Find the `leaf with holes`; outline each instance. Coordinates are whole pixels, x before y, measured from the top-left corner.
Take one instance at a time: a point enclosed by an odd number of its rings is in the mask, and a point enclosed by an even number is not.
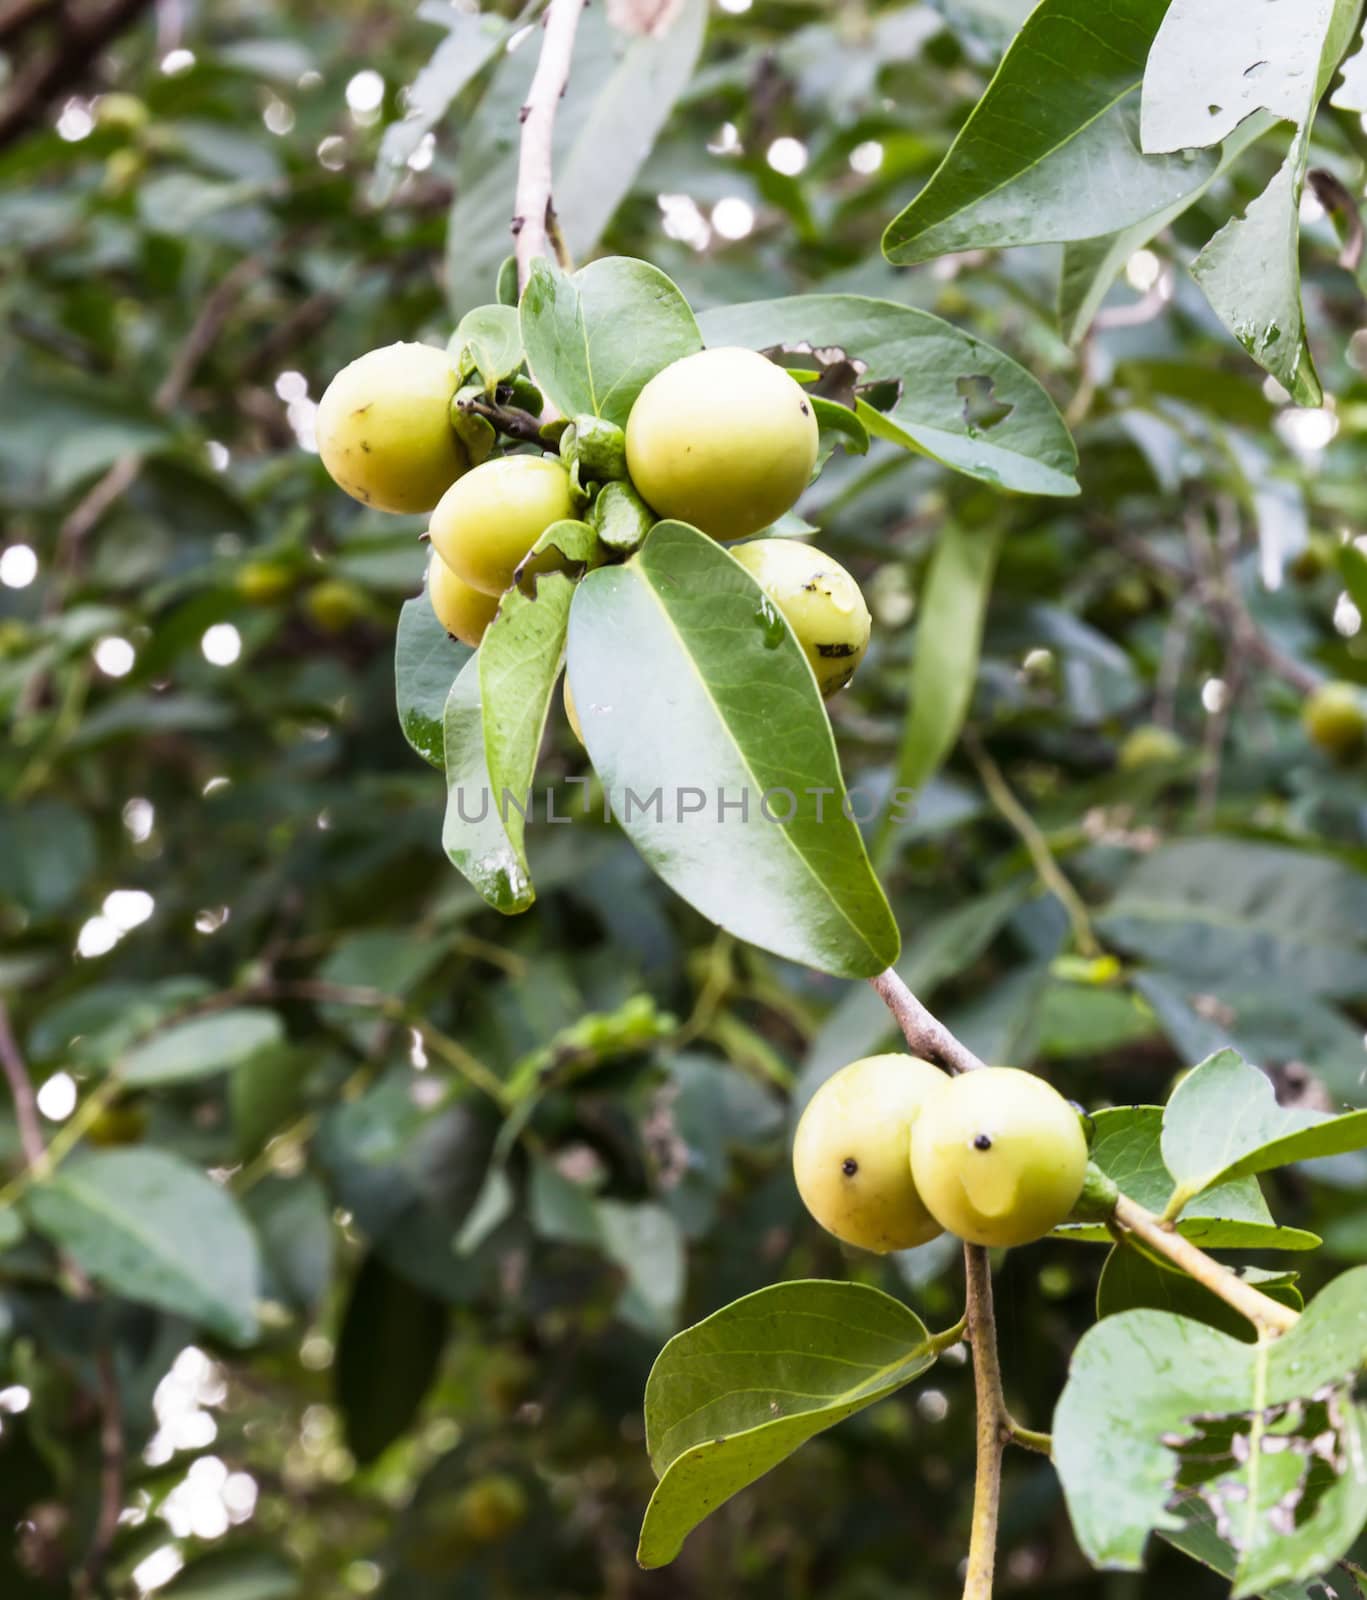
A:
[[[1224,1050],[1208,1058],[1184,1077],[1169,1101],[1163,1116],[1162,1159],[1184,1194],[1198,1195],[1217,1185],[1297,1162],[1318,1159],[1367,1148],[1367,1109],[1339,1115],[1279,1106],[1271,1079],[1232,1050]]]
[[[1077,454],[1069,432],[1051,399],[1029,372],[997,350],[928,313],[888,301],[853,295],[811,295],[718,308],[704,313],[699,324],[708,345],[740,345],[759,350],[806,345],[840,350],[859,363],[861,385],[894,384],[896,398],[886,414],[861,400],[856,412],[868,432],[929,456],[966,475],[1007,490],[1061,496],[1076,495]]]
[[[1150,1531],[1181,1529],[1178,1503],[1193,1492],[1214,1512],[1217,1532],[1236,1552],[1234,1597],[1257,1594],[1273,1584],[1313,1577],[1347,1553],[1367,1517],[1367,1410],[1354,1390],[1367,1359],[1367,1267],[1342,1276],[1318,1295],[1293,1329],[1275,1341],[1248,1345],[1184,1317],[1146,1310],[1128,1311],[1100,1322],[1078,1344],[1054,1419],[1054,1454],[1076,1535],[1085,1553],[1098,1566],[1137,1570]]]
[[[906,1385],[929,1369],[936,1360],[924,1325],[908,1308],[880,1291],[850,1282],[799,1281],[775,1285],[740,1299],[672,1339],[657,1358],[646,1387],[645,1410],[648,1450],[659,1482],[647,1509],[637,1559],[649,1569],[675,1559],[687,1534],[734,1494],[763,1475],[814,1435]]]

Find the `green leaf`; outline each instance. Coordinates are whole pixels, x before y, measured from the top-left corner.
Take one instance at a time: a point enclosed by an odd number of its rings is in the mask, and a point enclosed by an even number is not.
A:
[[[448,1313],[442,1302],[391,1271],[377,1254],[365,1258],[356,1276],[338,1336],[334,1374],[336,1402],[342,1411],[348,1446],[361,1464],[371,1463],[411,1425],[435,1377],[446,1338]]]
[[[604,1251],[626,1275],[626,1284],[617,1313],[646,1334],[657,1335],[677,1326],[679,1308],[685,1287],[686,1263],[683,1239],[674,1217],[662,1206],[654,1203],[634,1204],[608,1199],[595,1202],[597,1231]]]
[[[1124,1244],[1111,1251],[1105,1263],[1097,1288],[1097,1315],[1099,1319],[1142,1307],[1191,1318],[1245,1342],[1252,1342],[1258,1337],[1252,1325],[1218,1296],[1185,1273]],[[1295,1275],[1246,1269],[1240,1275],[1267,1296],[1300,1311],[1304,1300],[1295,1284]]]
[[[1214,168],[1212,158],[1145,158],[1138,145],[1138,95],[1148,51],[1169,0],[1042,0],[1018,32],[993,79],[942,163],[914,201],[889,224],[883,240],[885,254],[896,264],[909,265],[953,251],[1089,238],[1116,232],[1181,201]]]
[[[1330,100],[1330,104],[1337,108],[1367,115],[1367,22],[1363,32],[1360,36],[1356,52],[1342,63],[1342,80]]]
[[[569,276],[545,260],[536,260],[521,302],[521,333],[533,375],[550,400],[567,416],[591,413],[624,427],[635,398],[651,377],[673,362],[702,348],[697,324],[682,294],[664,273],[646,262],[624,257],[606,257]]]
[[[984,619],[1002,536],[1001,526],[970,530],[950,521],[939,534],[926,576],[912,656],[908,714],[903,728],[892,792],[919,791],[951,752],[967,717],[975,687]],[[880,827],[880,840],[892,834],[890,811]]]
[[[1150,1531],[1180,1529],[1181,1519],[1169,1508],[1182,1464],[1181,1447],[1199,1459],[1200,1490],[1238,1556],[1234,1596],[1256,1595],[1274,1583],[1302,1580],[1323,1571],[1348,1550],[1367,1516],[1367,1413],[1353,1386],[1367,1359],[1367,1268],[1343,1275],[1319,1294],[1293,1329],[1277,1340],[1246,1345],[1187,1318],[1146,1310],[1130,1311],[1097,1323],[1080,1341],[1053,1421],[1054,1455],[1078,1541],[1093,1564],[1136,1570]]]
[[[96,835],[85,815],[60,800],[32,800],[12,810],[0,810],[0,899],[11,898],[39,917],[47,915],[66,907],[77,896],[96,867]]]
[[[564,158],[556,167],[556,201],[571,258],[579,259],[591,254],[647,159],[677,100],[690,81],[703,39],[708,10],[707,0],[683,0],[676,13],[661,25],[633,39],[619,54],[618,65],[593,96],[592,108]]]
[[[1350,597],[1363,615],[1367,617],[1367,554],[1354,543],[1345,543],[1337,547],[1337,559],[1339,571]]]
[[[328,1293],[334,1263],[333,1226],[328,1196],[318,1180],[306,1172],[290,1179],[270,1174],[246,1191],[242,1204],[260,1240],[264,1272],[264,1295],[309,1316],[317,1311]]]
[[[395,677],[398,718],[403,734],[416,753],[439,770],[444,767],[443,719],[447,696],[456,677],[474,653],[448,636],[434,613],[425,593],[405,601],[400,613],[395,646]]]
[[[1221,145],[1215,166],[1202,162],[1193,165],[1191,186],[1175,199],[1117,232],[1064,244],[1059,293],[1059,317],[1061,333],[1074,346],[1085,336],[1110,288],[1133,254],[1151,241],[1196,202],[1233,166],[1237,159],[1273,125],[1273,119],[1265,114],[1251,116]]]
[[[493,788],[485,751],[479,656],[473,656],[449,689],[444,719],[447,795],[441,843],[449,859],[489,904],[506,915],[525,911],[536,897],[525,863],[517,795]]]
[[[1184,1193],[1196,1195],[1215,1185],[1300,1161],[1322,1158],[1367,1148],[1367,1109],[1340,1116],[1278,1106],[1271,1079],[1232,1050],[1224,1050],[1206,1059],[1182,1079],[1163,1112],[1162,1159]]]
[[[450,353],[459,370],[466,372],[472,367],[477,371],[487,391],[491,391],[502,381],[517,371],[524,361],[518,312],[513,307],[491,304],[474,308],[462,318],[449,344]]]
[[[436,128],[461,90],[491,61],[512,32],[513,24],[503,17],[441,6],[420,10],[425,20],[438,21],[448,31],[406,92],[404,117],[386,127],[380,145],[369,195],[372,205],[384,205],[392,198],[407,169],[407,164],[427,133]]]
[[[834,448],[835,443],[843,443],[846,449],[857,455],[867,454],[869,447],[869,435],[866,427],[854,410],[843,404],[817,396],[810,396],[809,400],[823,436],[822,447]]]
[[[1182,1497],[1177,1507],[1184,1519],[1179,1530],[1166,1530],[1161,1535],[1167,1542],[1227,1579],[1234,1577],[1236,1556],[1216,1532],[1215,1513],[1193,1492]],[[1363,1600],[1367,1595],[1367,1586],[1350,1572],[1339,1568],[1318,1575],[1307,1583],[1278,1584],[1262,1590],[1262,1600]]]
[[[159,1307],[198,1323],[234,1344],[249,1344],[258,1333],[255,1310],[261,1267],[255,1239],[229,1193],[180,1158],[164,1151],[137,1149],[77,1153],[29,1191],[23,1204],[31,1225],[69,1253],[92,1278],[117,1295]]]
[[[748,573],[711,539],[682,523],[659,523],[630,562],[589,573],[577,591],[569,620],[569,675],[587,747],[623,827],[649,863],[677,892],[722,928],[781,955],[842,977],[871,977],[897,958],[898,933],[854,822],[844,814],[845,792],[831,729],[810,668],[791,630]]]
[[[258,1007],[240,1007],[195,1018],[162,1031],[127,1053],[118,1070],[124,1082],[132,1088],[186,1081],[235,1068],[283,1040],[283,1029],[277,1013]]]
[[[1110,1108],[1092,1114],[1095,1134],[1090,1157],[1127,1195],[1153,1212],[1163,1214],[1177,1186],[1162,1157],[1163,1107],[1138,1106]],[[1256,1180],[1248,1177],[1221,1182],[1194,1200],[1184,1211],[1177,1228],[1183,1235],[1204,1248],[1310,1250],[1321,1242],[1315,1234],[1275,1225]],[[1066,1224],[1056,1231],[1060,1237],[1107,1243],[1111,1237],[1104,1227],[1087,1224]]]
[[[1367,878],[1340,862],[1302,850],[1254,843],[1243,839],[1190,838],[1171,842],[1143,858],[1124,881],[1097,925],[1106,942],[1176,974],[1194,991],[1202,985],[1235,987],[1245,992],[1263,983],[1346,997],[1367,995]]]
[[[1143,150],[1148,153],[1173,152],[1217,144],[1259,109],[1299,126],[1307,121],[1318,95],[1316,87],[1329,29],[1340,0],[1302,0],[1293,7],[1271,4],[1248,6],[1244,0],[1171,0],[1151,46],[1143,84],[1141,130]]]
[[[811,295],[718,308],[704,313],[699,322],[708,345],[741,345],[760,350],[799,343],[838,348],[862,364],[861,383],[896,382],[899,397],[886,415],[859,401],[856,412],[870,433],[929,456],[955,470],[1005,490],[1052,495],[1076,495],[1077,450],[1055,405],[1033,376],[1007,356],[928,313],[888,301],[852,295]],[[974,418],[977,400],[986,399],[1000,418],[982,427]]]
[[[926,1328],[906,1306],[877,1290],[852,1283],[800,1281],[774,1285],[738,1300],[672,1339],[658,1356],[647,1383],[645,1409],[648,1450],[659,1481],[643,1524],[637,1560],[649,1569],[675,1559],[687,1534],[727,1499],[771,1469],[811,1437],[916,1379],[935,1363]]]

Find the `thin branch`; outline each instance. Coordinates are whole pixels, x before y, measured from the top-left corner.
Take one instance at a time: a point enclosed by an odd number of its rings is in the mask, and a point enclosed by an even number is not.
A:
[[[555,116],[568,81],[576,32],[586,0],[550,0],[542,24],[544,33],[539,60],[522,113],[522,131],[512,227],[514,233],[519,290],[526,288],[533,260],[546,255],[553,183],[552,154]]]
[[[112,0],[103,10],[78,18],[65,11],[62,15],[63,26],[57,46],[50,52],[35,59],[29,69],[19,75],[0,112],[0,149],[14,142],[40,122],[53,102],[78,84],[105,48],[149,7],[151,0]]]
[[[939,1064],[955,1074],[983,1068],[985,1063],[952,1034],[915,996],[894,969],[890,968],[869,981],[892,1013],[913,1053]]]
[[[999,1516],[1002,1456],[1008,1419],[1004,1398],[998,1353],[989,1259],[985,1247],[965,1243],[964,1250],[967,1292],[967,1329],[972,1351],[976,1402],[976,1464],[970,1541],[962,1600],[991,1600]]]
[[[1007,784],[999,768],[970,729],[964,735],[965,746],[994,805],[1019,836],[1030,856],[1040,881],[1059,901],[1067,914],[1078,953],[1090,959],[1100,955],[1102,950],[1092,926],[1088,909],[1075,888],[1060,868],[1043,834]]]
[[[481,417],[488,421],[499,431],[509,437],[544,445],[545,441],[540,420],[522,408],[498,405],[478,399],[460,401],[460,409]]]
[[[1116,1201],[1113,1217],[1114,1229],[1122,1236],[1130,1236],[1177,1266],[1248,1319],[1262,1335],[1273,1336],[1288,1331],[1298,1320],[1298,1312],[1273,1300],[1246,1282],[1230,1269],[1212,1258],[1128,1196],[1121,1194]]]
[[[0,15],[0,45],[10,50],[21,34],[34,24],[52,14],[54,9],[53,0],[14,0]]]
[[[1341,244],[1338,264],[1348,272],[1355,274],[1362,262],[1364,247],[1364,223],[1356,198],[1335,174],[1323,168],[1311,168],[1307,177],[1315,196],[1327,212],[1336,219],[1342,219]]]
[[[12,1094],[21,1145],[27,1165],[31,1168],[40,1167],[46,1159],[46,1148],[37,1106],[36,1092],[15,1038],[6,1002],[0,997],[0,1064]]]

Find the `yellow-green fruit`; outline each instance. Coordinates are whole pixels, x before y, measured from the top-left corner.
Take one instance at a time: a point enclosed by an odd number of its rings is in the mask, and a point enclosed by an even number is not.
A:
[[[570,685],[568,674],[563,677],[562,696],[565,713],[571,729],[581,746],[585,744],[583,733]]]
[[[1035,1075],[1013,1068],[976,1069],[946,1082],[925,1105],[912,1130],[910,1167],[924,1204],[945,1229],[970,1242],[991,1246],[1019,1245],[1041,1237],[1068,1217],[1081,1194],[1088,1158],[1082,1119],[1054,1088]]]
[[[857,1060],[830,1077],[813,1096],[797,1127],[793,1155],[795,1179],[804,1205],[821,1226],[846,1243],[881,1253],[921,1245],[942,1231],[918,1193],[908,1158],[910,1132],[924,1105],[941,1090],[945,1074],[926,1061],[906,1054],[882,1054]]]
[[[290,566],[280,561],[261,559],[244,562],[238,569],[234,578],[234,587],[241,598],[253,604],[267,604],[280,598],[290,590],[294,581],[294,572]]]
[[[1130,771],[1154,764],[1174,762],[1182,756],[1184,749],[1181,739],[1171,730],[1155,725],[1142,725],[1130,732],[1120,748],[1118,763],[1121,769]]]
[[[398,343],[371,351],[348,365],[332,380],[319,403],[315,432],[321,459],[332,477],[348,494],[370,506],[399,514],[431,511],[446,490],[468,467],[468,455],[450,425],[450,403],[458,382],[445,351],[418,343]]]
[[[150,114],[145,102],[135,96],[126,93],[114,92],[98,96],[93,104],[94,119],[98,128],[133,133],[138,132],[148,124]]]
[[[858,584],[840,564],[817,549],[797,541],[772,538],[741,545],[731,552],[759,583],[790,624],[810,662],[823,696],[830,696],[847,685],[867,650],[871,628],[870,614]]]
[[[427,593],[435,615],[449,634],[470,647],[477,648],[498,609],[500,599],[473,588],[455,575],[439,556],[434,555],[429,563],[427,579]]]
[[[499,595],[512,585],[515,568],[550,524],[574,516],[568,472],[558,461],[539,456],[521,455],[493,459],[469,471],[448,489],[433,513],[429,531],[434,549],[460,579],[487,594]]]
[[[366,615],[367,605],[365,594],[351,583],[340,579],[327,579],[313,586],[304,598],[304,606],[312,622],[324,632],[339,633]]]
[[[749,349],[718,348],[681,359],[647,382],[629,414],[626,430],[627,465],[636,489],[660,516],[684,521],[725,542],[760,531],[792,507],[810,481],[818,449],[818,426],[809,397],[784,369]]]
[[[1360,750],[1367,735],[1367,718],[1362,691],[1353,683],[1332,681],[1320,685],[1311,693],[1304,706],[1302,720],[1307,734],[1315,745],[1337,759],[1348,759]]]
[[[147,1125],[147,1112],[139,1105],[112,1105],[104,1107],[85,1131],[85,1138],[92,1144],[102,1147],[118,1147],[135,1143],[142,1137]]]
[[[475,1543],[490,1543],[507,1537],[525,1521],[529,1509],[526,1492],[517,1480],[506,1474],[491,1474],[472,1483],[458,1498],[454,1515],[455,1524],[466,1537]]]

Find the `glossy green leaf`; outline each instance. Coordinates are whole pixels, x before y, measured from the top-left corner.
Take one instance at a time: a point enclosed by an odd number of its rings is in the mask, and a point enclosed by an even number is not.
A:
[[[1053,1422],[1054,1456],[1079,1544],[1096,1565],[1137,1570],[1150,1531],[1180,1528],[1180,1519],[1168,1508],[1178,1477],[1182,1446],[1199,1456],[1201,1491],[1238,1556],[1234,1596],[1257,1595],[1272,1584],[1311,1578],[1348,1550],[1367,1517],[1367,1410],[1353,1390],[1367,1358],[1367,1268],[1343,1275],[1318,1295],[1292,1330],[1275,1341],[1248,1345],[1184,1317],[1140,1309],[1103,1320],[1078,1345]]]
[[[1178,975],[1192,988],[1226,984],[1247,991],[1265,981],[1322,995],[1367,996],[1367,878],[1341,862],[1304,851],[1232,839],[1192,838],[1170,842],[1142,859],[1126,878],[1098,922],[1106,942]]]
[[[1228,1304],[1185,1273],[1124,1244],[1112,1250],[1105,1263],[1097,1288],[1097,1317],[1102,1318],[1141,1308],[1192,1318],[1244,1342],[1253,1342],[1257,1336],[1255,1328]],[[1240,1275],[1270,1298],[1299,1311],[1304,1299],[1295,1285],[1295,1275],[1245,1268]]]
[[[446,703],[443,727],[446,764],[447,800],[442,830],[442,846],[450,860],[489,904],[506,915],[525,911],[535,898],[522,847],[522,820],[518,815],[519,796],[511,790],[494,790],[486,758],[479,654],[472,657],[451,686]]]
[[[645,1404],[647,1444],[658,1482],[641,1531],[638,1561],[649,1569],[675,1559],[687,1534],[720,1505],[818,1433],[914,1380],[935,1363],[925,1326],[908,1308],[880,1291],[848,1282],[798,1281],[772,1286],[740,1299],[672,1339],[657,1358],[647,1384]]]
[[[1042,0],[1016,35],[996,74],[939,168],[914,200],[887,227],[884,252],[895,264],[913,264],[953,251],[1090,238],[1117,232],[1180,202],[1214,167],[1211,157],[1146,158],[1138,149],[1139,89],[1148,52],[1169,0]]]
[[[124,1082],[133,1088],[179,1082],[233,1069],[282,1040],[284,1031],[277,1013],[260,1007],[240,1007],[195,1018],[164,1030],[128,1052],[118,1070]]]
[[[462,318],[449,344],[451,358],[464,373],[474,369],[487,390],[493,390],[497,384],[517,371],[524,361],[518,312],[513,307],[491,304],[474,308]]]
[[[1075,345],[1086,335],[1104,298],[1133,254],[1148,244],[1198,200],[1235,164],[1242,154],[1274,125],[1271,116],[1255,114],[1242,123],[1219,148],[1217,164],[1197,163],[1190,169],[1191,185],[1182,194],[1117,232],[1066,243],[1063,251],[1059,295],[1059,320],[1064,339]]]
[[[1332,1156],[1367,1147],[1367,1109],[1339,1116],[1278,1105],[1272,1080],[1232,1050],[1224,1050],[1206,1059],[1183,1078],[1164,1111],[1162,1142],[1163,1161],[1184,1193],[1199,1194],[1216,1185],[1292,1163]]]
[[[845,792],[831,731],[809,664],[787,624],[746,571],[707,536],[680,523],[660,523],[630,562],[588,574],[576,594],[570,617],[568,670],[587,747],[624,830],[665,881],[718,926],[776,953],[840,976],[868,977],[886,968],[898,955],[898,933],[855,824],[844,812]]]
[[[435,1377],[446,1338],[448,1309],[438,1300],[391,1271],[377,1254],[365,1258],[354,1281],[338,1335],[334,1374],[336,1400],[343,1416],[348,1446],[362,1465],[373,1461],[409,1427]]]
[[[117,1295],[159,1307],[201,1325],[234,1344],[247,1344],[256,1337],[260,1263],[255,1238],[230,1195],[196,1168],[168,1152],[148,1148],[77,1153],[30,1190],[23,1203],[30,1224],[70,1254],[92,1279]]]
[[[425,593],[405,601],[400,613],[395,646],[395,677],[398,718],[403,734],[416,753],[439,770],[444,767],[443,719],[447,696],[456,677],[474,653],[447,635],[434,613]]]
[[[919,791],[949,755],[967,718],[976,682],[984,619],[1001,540],[1001,527],[970,529],[949,521],[938,536],[925,579],[912,658],[908,715],[903,729],[894,776],[892,796]],[[880,841],[892,835],[891,811],[880,826]]]
[[[624,257],[606,257],[569,276],[548,262],[537,260],[522,298],[520,313],[522,336],[533,375],[550,400],[567,416],[590,413],[623,427],[636,397],[649,379],[669,364],[702,348],[695,318],[682,294],[663,272],[646,262]]]
[[[1163,1108],[1152,1106],[1106,1108],[1093,1114],[1095,1135],[1090,1158],[1132,1199],[1159,1215],[1165,1210],[1177,1186],[1162,1157]],[[1314,1233],[1276,1226],[1255,1178],[1245,1177],[1224,1181],[1196,1197],[1184,1210],[1177,1227],[1182,1234],[1205,1249],[1276,1249],[1294,1251],[1314,1249],[1320,1242]],[[1069,1223],[1056,1230],[1060,1237],[1109,1243],[1110,1233],[1100,1225]]]
[[[740,345],[758,349],[803,343],[838,348],[862,364],[861,382],[894,381],[898,386],[898,399],[886,415],[861,402],[856,411],[869,432],[931,457],[957,471],[1003,489],[1049,495],[1075,495],[1076,448],[1050,396],[1027,371],[1005,355],[929,313],[882,300],[853,295],[810,295],[717,308],[698,319],[708,345]],[[998,415],[989,425],[978,425],[975,402],[986,399]]]

